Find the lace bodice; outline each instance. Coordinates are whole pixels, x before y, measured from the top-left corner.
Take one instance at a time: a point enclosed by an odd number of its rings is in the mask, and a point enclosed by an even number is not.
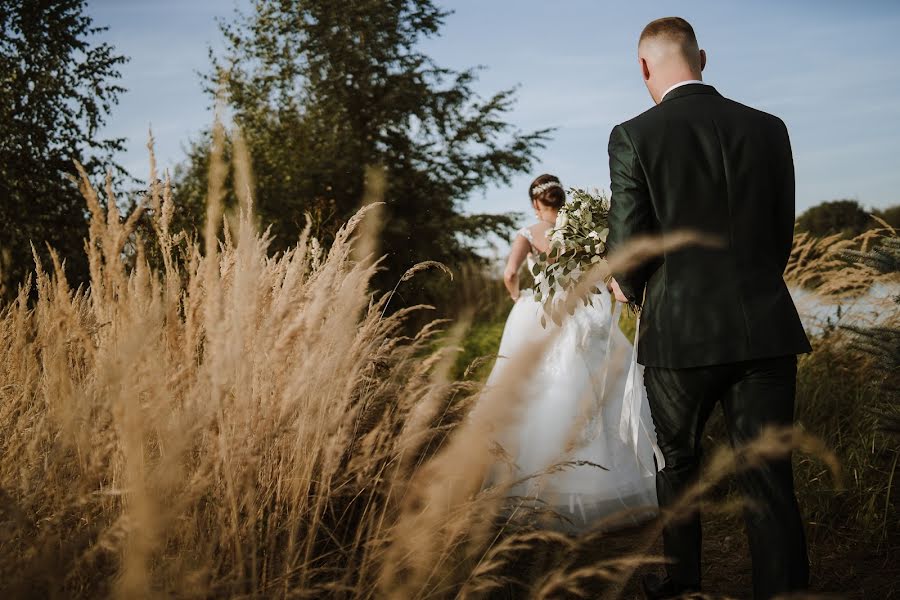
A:
[[[524,227],[517,231],[517,236],[522,236],[529,242],[531,249],[526,259],[527,264],[529,271],[532,271],[536,263],[535,256],[534,236],[529,227]]]
[[[522,236],[532,244],[534,239],[533,234],[529,227],[522,227],[516,234]]]

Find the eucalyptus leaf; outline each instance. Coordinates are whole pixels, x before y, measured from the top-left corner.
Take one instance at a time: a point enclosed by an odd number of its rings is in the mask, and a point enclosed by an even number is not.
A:
[[[565,309],[571,314],[578,306],[579,300],[586,305],[590,304],[589,294],[601,294],[601,287],[591,285],[590,292],[576,295],[573,290],[593,265],[602,260],[608,249],[605,242],[609,229],[609,198],[598,191],[591,192],[578,188],[569,188],[568,193],[569,201],[559,214],[567,216],[567,224],[562,227],[554,227],[549,245],[550,250],[539,255],[542,263],[542,278],[535,282],[535,291],[539,291],[548,315],[556,322]]]

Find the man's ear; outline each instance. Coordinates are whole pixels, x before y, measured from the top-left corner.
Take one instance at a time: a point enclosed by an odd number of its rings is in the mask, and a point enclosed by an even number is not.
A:
[[[701,73],[705,68],[707,60],[707,56],[705,50],[701,49],[700,52],[700,67]]]
[[[641,66],[644,81],[649,81],[650,77],[650,71],[649,66],[645,58],[638,58]]]

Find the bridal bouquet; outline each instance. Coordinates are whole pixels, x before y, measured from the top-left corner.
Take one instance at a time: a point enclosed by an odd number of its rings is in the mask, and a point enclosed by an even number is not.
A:
[[[533,269],[534,281],[534,298],[543,305],[545,314],[542,318],[542,323],[546,328],[546,316],[550,316],[555,323],[561,324],[562,310],[572,315],[579,300],[586,305],[590,303],[590,295],[600,293],[599,289],[594,286],[580,294],[575,293],[581,278],[586,273],[607,254],[608,217],[610,206],[609,198],[598,190],[591,192],[577,188],[569,188],[569,202],[561,208],[555,224],[547,233],[550,243],[548,252],[540,254]]]

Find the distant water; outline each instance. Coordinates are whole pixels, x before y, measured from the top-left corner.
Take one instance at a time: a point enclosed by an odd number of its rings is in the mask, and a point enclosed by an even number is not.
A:
[[[873,325],[882,322],[900,310],[900,305],[895,303],[894,297],[900,294],[900,284],[889,284],[877,283],[866,294],[857,297],[825,298],[811,291],[795,288],[790,290],[805,326],[810,333],[819,333],[825,326],[840,324]]]

